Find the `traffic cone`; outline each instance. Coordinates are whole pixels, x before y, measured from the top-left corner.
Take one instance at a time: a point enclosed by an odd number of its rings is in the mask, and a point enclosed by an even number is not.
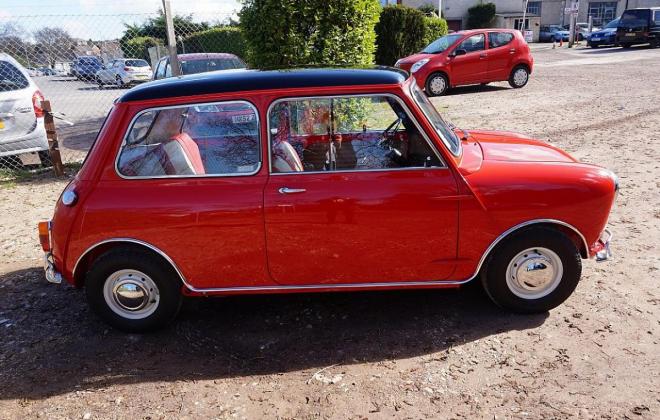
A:
[[[563,37],[561,37],[560,36],[559,45],[560,48],[563,47]]]

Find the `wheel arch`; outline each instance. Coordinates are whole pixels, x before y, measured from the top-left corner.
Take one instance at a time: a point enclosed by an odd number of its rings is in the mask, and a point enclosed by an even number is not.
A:
[[[533,228],[544,227],[555,230],[564,234],[574,243],[580,254],[583,259],[589,258],[588,249],[588,245],[585,238],[579,230],[573,226],[563,221],[552,219],[537,219],[524,222],[514,226],[508,229],[495,239],[489,246],[483,254],[478,265],[473,278],[477,277],[485,266],[488,259],[499,244],[501,244],[513,236]]]
[[[76,287],[84,287],[85,275],[98,257],[111,249],[122,248],[131,248],[145,250],[163,261],[171,267],[184,285],[187,284],[185,278],[180,270],[171,258],[164,252],[155,246],[146,242],[140,240],[129,238],[112,238],[97,243],[87,248],[81,255],[76,262],[72,271],[73,282]]]
[[[431,78],[436,75],[441,74],[444,76],[447,81],[447,89],[451,88],[452,87],[450,78],[448,72],[442,69],[438,69],[438,70],[431,71],[428,75],[425,80],[424,86],[426,87]]]
[[[516,62],[511,68],[511,70],[509,74],[509,76],[511,76],[516,68],[520,67],[524,67],[530,75],[532,74],[531,65],[530,67],[529,63],[523,60]]]

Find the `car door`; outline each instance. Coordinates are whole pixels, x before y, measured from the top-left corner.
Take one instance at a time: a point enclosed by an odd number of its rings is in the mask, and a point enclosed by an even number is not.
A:
[[[312,98],[280,100],[271,105],[269,113],[270,133],[270,177],[264,193],[265,220],[269,271],[274,281],[284,285],[324,285],[428,281],[448,279],[455,268],[458,206],[456,199],[457,187],[453,176],[401,100],[394,96],[381,94],[355,97]]]
[[[507,80],[511,71],[513,60],[517,52],[513,33],[509,32],[488,32],[488,47],[487,51],[488,75],[487,77],[489,81]]]
[[[487,76],[488,66],[487,62],[488,54],[485,48],[485,33],[479,33],[466,38],[459,44],[455,48],[450,56],[451,64],[451,69],[450,82],[452,86],[481,82],[485,80]],[[465,54],[461,55],[460,50],[465,51]]]

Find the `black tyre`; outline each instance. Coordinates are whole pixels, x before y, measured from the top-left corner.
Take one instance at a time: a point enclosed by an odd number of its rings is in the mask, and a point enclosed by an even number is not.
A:
[[[448,79],[446,75],[442,73],[435,73],[430,75],[427,79],[425,88],[427,96],[438,96],[442,95],[446,92],[449,87]]]
[[[87,274],[85,281],[86,296],[91,309],[102,319],[113,327],[128,332],[145,332],[159,329],[170,323],[177,315],[182,302],[181,283],[175,271],[161,259],[146,251],[138,248],[118,248],[110,250],[98,257]]]
[[[630,44],[625,43],[621,43],[620,46],[625,49],[627,49],[631,48],[632,45]]]
[[[511,87],[516,88],[520,88],[524,87],[527,83],[529,79],[529,71],[527,67],[523,65],[518,65],[512,69],[509,79],[509,83]]]
[[[590,47],[595,49],[599,48],[600,45],[598,44],[590,43],[589,45]]]
[[[125,85],[122,79],[118,74],[116,77],[116,86],[120,88],[124,87]]]
[[[581,257],[574,243],[564,233],[548,228],[532,228],[516,234],[498,246],[489,257],[481,276],[485,291],[496,304],[511,311],[522,313],[538,313],[547,311],[563,303],[574,291],[580,279],[581,273]]]
[[[51,153],[47,150],[45,151],[40,151],[39,150],[38,155],[40,162],[43,167],[51,167],[52,165],[52,160],[50,154]]]
[[[99,89],[103,89],[104,87],[104,85],[100,77],[97,76],[96,78],[96,82],[98,86]]]

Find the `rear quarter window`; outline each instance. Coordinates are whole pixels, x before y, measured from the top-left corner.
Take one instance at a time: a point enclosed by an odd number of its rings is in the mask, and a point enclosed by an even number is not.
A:
[[[22,74],[20,70],[11,63],[6,61],[0,61],[0,92],[13,91],[27,88],[29,85],[28,79]]]
[[[258,113],[252,104],[242,101],[209,103],[145,110],[134,119],[117,158],[117,171],[121,176],[129,178],[151,178],[205,176],[235,176],[256,174],[261,165]]]
[[[513,40],[514,36],[512,33],[506,32],[488,32],[489,48],[495,48],[503,46],[509,43]]]

